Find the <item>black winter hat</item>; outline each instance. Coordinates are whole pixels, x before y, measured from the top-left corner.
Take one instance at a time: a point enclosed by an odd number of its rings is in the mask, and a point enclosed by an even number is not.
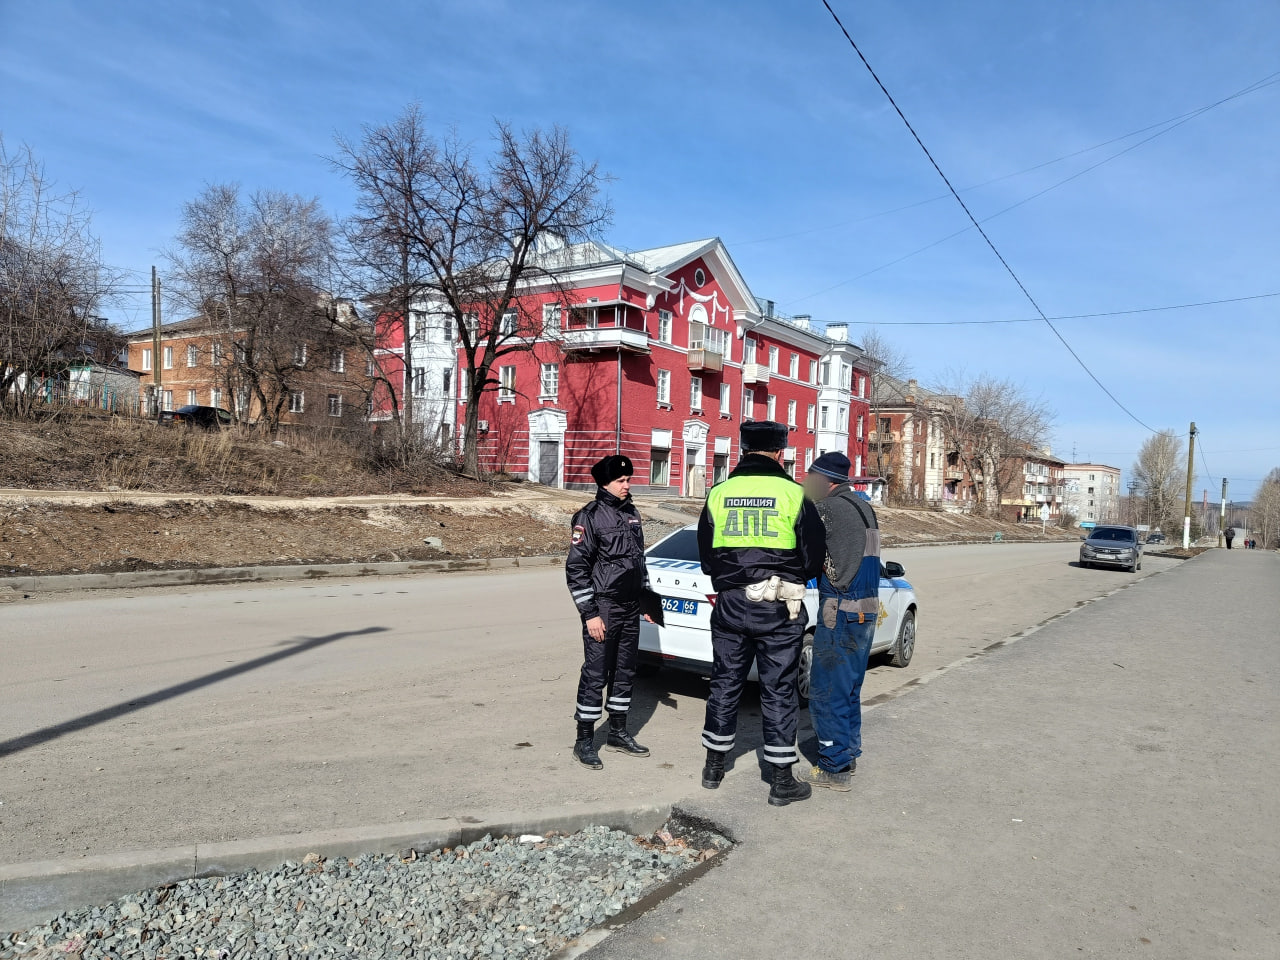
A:
[[[786,448],[789,437],[789,431],[786,425],[770,421],[744,422],[740,429],[740,439],[743,452],[777,452]]]
[[[634,470],[632,462],[628,457],[621,455],[611,455],[602,459],[592,466],[591,473],[598,486],[603,487],[620,478],[634,476]]]
[[[837,483],[849,483],[851,463],[847,456],[837,451],[822,454],[810,466],[808,472],[820,474]]]

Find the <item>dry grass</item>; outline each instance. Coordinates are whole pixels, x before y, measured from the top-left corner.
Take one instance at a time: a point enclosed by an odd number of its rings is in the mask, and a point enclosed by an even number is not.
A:
[[[402,493],[482,495],[488,487],[460,479],[426,457],[417,457],[407,466],[383,458],[364,437],[349,438],[336,434],[291,434],[274,441],[249,429],[206,431],[123,418],[69,417],[40,422],[0,421],[0,488],[105,490],[300,496]]]

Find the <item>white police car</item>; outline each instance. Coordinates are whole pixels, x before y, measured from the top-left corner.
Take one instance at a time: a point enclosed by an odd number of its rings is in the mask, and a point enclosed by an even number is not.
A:
[[[713,660],[709,617],[716,598],[708,575],[701,572],[695,523],[670,534],[645,552],[651,588],[662,597],[665,626],[641,622],[640,661],[643,665],[669,667],[709,676]],[[904,578],[905,570],[899,563],[883,563],[879,589],[880,611],[871,654],[889,653],[892,665],[903,668],[910,662],[915,648],[917,601],[911,584]],[[817,619],[818,593],[811,587],[805,599],[810,624],[801,657],[799,687],[801,696],[807,699],[812,658],[812,636]],[[754,663],[749,679],[757,680]]]

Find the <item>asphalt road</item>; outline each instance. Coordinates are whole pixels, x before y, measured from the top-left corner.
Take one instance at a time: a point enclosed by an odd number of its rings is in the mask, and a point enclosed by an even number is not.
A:
[[[639,761],[607,753],[604,771],[591,772],[571,763],[572,707],[581,653],[576,617],[558,570],[501,574],[415,577],[37,597],[0,606],[0,860],[10,863],[415,819],[607,800],[625,803],[680,797],[697,790],[705,683],[697,677],[663,674],[639,688],[632,713],[653,756]],[[903,549],[886,554],[904,564],[922,605],[916,658],[907,670],[874,663],[864,695],[884,701],[908,685],[997,641],[1136,579],[1126,573],[1078,569],[1075,544],[1010,544]],[[749,696],[740,741],[758,737],[756,705]],[[1176,566],[1178,561],[1148,558],[1140,578]]]

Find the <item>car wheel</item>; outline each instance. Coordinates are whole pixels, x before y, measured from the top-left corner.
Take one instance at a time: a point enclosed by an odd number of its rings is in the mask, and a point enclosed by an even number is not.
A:
[[[891,653],[890,662],[894,667],[903,668],[909,665],[913,656],[916,637],[916,626],[915,611],[909,609],[904,616],[899,631],[897,639]]]
[[[813,643],[814,637],[813,632],[805,633],[799,660],[797,682],[797,691],[802,705],[808,704],[811,687],[811,675],[813,660]]]

